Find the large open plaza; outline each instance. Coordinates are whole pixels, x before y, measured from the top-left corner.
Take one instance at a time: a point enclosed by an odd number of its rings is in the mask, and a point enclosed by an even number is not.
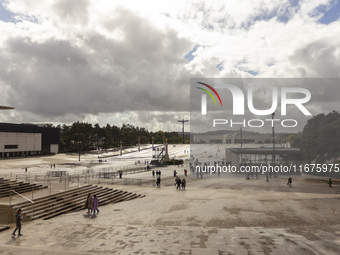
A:
[[[188,172],[186,191],[178,190],[174,186],[173,170],[177,170],[179,177],[184,178],[184,169],[188,169],[185,162],[183,166],[171,166],[159,168],[162,172],[162,181],[160,189],[151,184],[144,185],[124,185],[124,179],[132,179],[153,180],[151,170],[123,175],[123,180],[113,183],[100,183],[99,185],[141,194],[145,197],[123,202],[110,204],[100,207],[100,212],[96,217],[90,216],[83,210],[58,216],[48,220],[36,220],[24,222],[22,229],[23,236],[14,238],[10,235],[15,224],[10,224],[11,229],[0,232],[0,254],[181,254],[338,254],[340,247],[340,195],[335,192],[338,183],[334,183],[333,188],[329,188],[326,182],[302,179],[299,175],[293,175],[292,187],[287,186],[287,175],[281,175],[266,182],[265,176],[261,175],[256,179],[247,179],[241,174],[205,174],[202,179]],[[108,157],[106,162],[99,164],[93,164],[97,155],[83,154],[79,163],[77,155],[66,155],[60,154],[53,156],[2,160],[1,165],[1,174],[12,172],[12,176],[23,173],[26,166],[31,175],[50,170],[51,164],[75,174],[91,167],[95,171],[102,169],[104,164],[118,167],[124,165],[128,159],[145,161],[152,150],[148,149],[138,152],[135,147],[130,153],[115,157]],[[169,146],[169,155],[178,158],[188,159],[189,145]],[[70,183],[68,188],[84,184]]]
[[[340,255],[340,38],[340,0],[256,0],[162,0],[0,0],[0,255],[153,255]]]

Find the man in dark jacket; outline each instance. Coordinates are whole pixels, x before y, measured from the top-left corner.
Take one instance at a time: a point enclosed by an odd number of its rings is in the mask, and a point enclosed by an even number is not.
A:
[[[290,177],[289,176],[287,185],[290,187],[291,187],[292,183],[292,178]]]
[[[177,190],[180,190],[181,188],[181,179],[179,178],[176,180],[177,184]]]
[[[23,217],[21,213],[21,209],[18,209],[16,214],[14,215],[16,220],[16,228],[12,234],[14,237],[15,235],[15,233],[18,229],[18,236],[22,236],[21,231],[21,227],[22,219]]]
[[[186,182],[185,178],[183,178],[181,183],[182,185],[182,190],[185,190],[186,186]]]
[[[161,180],[160,176],[158,176],[156,182],[157,187],[160,187]]]

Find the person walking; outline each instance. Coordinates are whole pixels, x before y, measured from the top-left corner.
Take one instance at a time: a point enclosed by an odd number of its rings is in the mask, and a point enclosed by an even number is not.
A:
[[[332,187],[332,181],[330,177],[328,181],[329,187]]]
[[[182,190],[185,190],[186,186],[186,182],[185,178],[183,178],[181,184],[182,186]]]
[[[152,173],[153,179],[155,176],[155,171],[153,169]]]
[[[158,176],[156,182],[157,187],[160,187],[161,180],[160,176]]]
[[[16,220],[16,227],[13,233],[11,234],[14,236],[15,236],[15,232],[18,230],[18,236],[22,236],[21,231],[21,226],[23,215],[21,213],[21,209],[18,209],[16,214],[14,216]]]
[[[287,186],[288,184],[290,188],[292,184],[292,178],[290,177],[289,176]]]
[[[180,190],[181,188],[181,179],[179,178],[176,180],[177,184],[177,188],[175,189]]]
[[[92,207],[93,215],[94,215],[96,214],[96,210],[98,215],[99,213],[99,208],[98,210],[99,202],[99,198],[98,200],[97,195],[94,195],[93,199],[92,197]]]
[[[86,200],[85,204],[85,208],[89,209],[88,210],[87,214],[88,212],[88,214],[92,213],[92,197],[90,193],[89,193]]]

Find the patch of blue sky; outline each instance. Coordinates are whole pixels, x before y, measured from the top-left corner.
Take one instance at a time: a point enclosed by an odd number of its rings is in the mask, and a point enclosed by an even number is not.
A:
[[[279,13],[277,10],[266,13],[265,13],[261,15],[255,17],[253,21],[253,22],[260,21],[268,21],[276,17],[278,21],[285,23],[287,23],[289,20],[289,16],[287,12],[283,12]]]
[[[323,5],[318,7],[316,11],[320,12],[325,14],[319,19],[319,22],[326,25],[338,20],[339,20],[340,14],[340,1],[336,0],[337,1],[332,1],[330,6],[327,6]]]
[[[254,76],[257,76],[259,72],[252,70],[242,70]]]
[[[5,9],[2,3],[0,3],[0,20],[4,22],[15,22],[14,17],[15,14]]]
[[[253,71],[255,70],[248,69],[244,66],[242,66],[242,64],[235,67],[241,71],[246,72],[254,76],[257,76],[259,72],[257,71]]]
[[[213,24],[209,23],[205,25],[203,25],[204,28],[210,31],[213,31],[215,28]]]
[[[194,58],[195,56],[192,54],[195,53],[199,46],[197,45],[195,45],[194,48],[185,55],[184,58],[185,59],[189,62],[191,62]]]
[[[221,62],[217,65],[216,64],[216,68],[220,70],[221,72],[223,69],[223,61]]]
[[[290,19],[297,11],[299,7],[299,0],[293,0],[286,4],[287,5],[281,6],[271,11],[266,11],[268,12],[263,11],[260,15],[254,17],[248,24],[244,24],[243,26],[244,28],[248,28],[256,22],[259,21],[267,21],[271,20],[275,18],[280,22],[284,23],[288,23]]]
[[[34,16],[30,16],[17,14],[9,11],[3,6],[3,3],[0,3],[0,20],[4,22],[9,23],[9,22],[14,23],[21,22],[22,20],[26,20],[31,22],[38,23],[38,18]]]

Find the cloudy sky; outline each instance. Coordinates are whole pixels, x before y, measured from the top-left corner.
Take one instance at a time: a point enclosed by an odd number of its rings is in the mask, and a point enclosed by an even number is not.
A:
[[[188,1],[178,0],[164,1],[150,0],[136,1],[73,0],[0,0],[0,105],[14,106],[15,110],[0,112],[0,121],[20,123],[25,122],[72,123],[76,121],[84,121],[92,123],[120,125],[126,123],[145,127],[151,131],[164,130],[182,130],[176,120],[190,117],[189,110],[190,78],[267,77],[277,78],[322,77],[340,77],[340,3],[333,0],[259,0],[255,1],[245,0],[196,0]]]

